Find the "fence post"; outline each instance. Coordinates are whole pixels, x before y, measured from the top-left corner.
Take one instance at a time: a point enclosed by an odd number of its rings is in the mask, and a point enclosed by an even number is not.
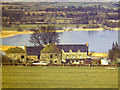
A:
[[[64,63],[63,66],[64,68]]]

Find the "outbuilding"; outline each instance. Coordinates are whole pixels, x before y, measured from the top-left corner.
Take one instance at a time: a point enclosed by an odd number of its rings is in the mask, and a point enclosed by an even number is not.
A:
[[[108,58],[102,58],[101,61],[101,65],[108,65],[109,63],[107,59]]]

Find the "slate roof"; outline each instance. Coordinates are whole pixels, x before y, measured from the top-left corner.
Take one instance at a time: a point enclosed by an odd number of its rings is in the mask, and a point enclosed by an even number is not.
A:
[[[63,48],[64,52],[69,52],[70,48],[73,52],[77,52],[79,50],[82,52],[88,52],[88,46],[85,45],[87,44],[69,44],[71,45],[67,44],[68,45],[57,45],[58,48],[62,50]]]
[[[69,52],[70,48],[73,52],[77,52],[79,50],[82,52],[87,52],[88,54],[88,46],[85,45],[87,44],[68,44],[64,45],[66,44],[60,44],[62,45],[57,45],[57,46],[61,51],[63,48],[64,52]],[[26,46],[26,49],[27,55],[40,55],[40,52],[44,50],[43,48],[45,47],[40,47],[30,46]],[[47,51],[48,51],[48,50],[47,49]]]
[[[26,46],[26,49],[27,55],[40,55],[41,50],[45,47],[40,47],[30,46]]]

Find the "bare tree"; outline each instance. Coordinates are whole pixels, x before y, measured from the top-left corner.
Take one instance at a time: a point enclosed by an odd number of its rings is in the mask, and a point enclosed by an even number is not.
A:
[[[54,26],[47,25],[49,26],[44,27],[46,26],[39,27],[39,30],[34,30],[33,34],[31,34],[30,39],[31,40],[28,40],[36,46],[41,46],[51,43],[56,43],[54,42],[59,43],[59,39],[57,38],[59,38],[59,34],[60,33],[56,32],[56,27]]]

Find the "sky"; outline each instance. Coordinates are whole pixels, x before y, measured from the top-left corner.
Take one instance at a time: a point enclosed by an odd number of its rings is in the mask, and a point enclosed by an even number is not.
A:
[[[120,0],[1,0],[1,2],[119,2]]]

